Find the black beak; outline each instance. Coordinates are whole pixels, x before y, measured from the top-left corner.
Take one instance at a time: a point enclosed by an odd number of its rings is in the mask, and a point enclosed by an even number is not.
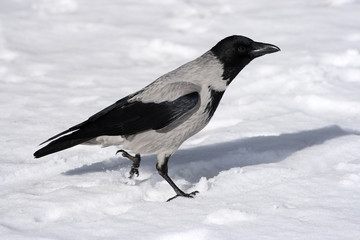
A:
[[[254,58],[259,57],[263,55],[280,51],[280,48],[274,45],[266,43],[254,42],[251,44],[252,49],[250,53],[250,56]]]

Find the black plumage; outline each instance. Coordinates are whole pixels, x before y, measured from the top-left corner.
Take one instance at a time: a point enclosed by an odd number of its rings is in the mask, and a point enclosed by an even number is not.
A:
[[[34,157],[38,158],[77,145],[90,140],[98,136],[107,135],[107,136],[120,135],[126,136],[136,134],[148,130],[158,130],[167,126],[185,114],[190,110],[195,107],[199,100],[199,94],[196,92],[192,92],[181,97],[173,101],[166,101],[158,103],[145,103],[137,101],[132,102],[128,102],[128,97],[124,98],[107,108],[91,117],[86,121],[71,128],[53,137],[45,142],[61,137],[34,153]],[[60,137],[69,132],[73,133]]]

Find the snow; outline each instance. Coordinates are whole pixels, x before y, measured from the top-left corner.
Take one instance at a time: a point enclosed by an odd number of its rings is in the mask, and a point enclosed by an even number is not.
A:
[[[120,1],[110,0],[95,1],[75,0],[9,0],[0,2],[0,140],[1,144],[0,173],[0,238],[5,240],[136,239],[356,239],[360,234],[360,37],[360,2],[356,0],[285,1],[173,0]],[[193,199],[178,198],[170,202],[164,202],[175,193],[157,173],[155,168],[156,156],[143,156],[139,178],[127,179],[131,163],[119,155],[115,157],[116,147],[103,148],[87,146],[79,146],[36,160],[32,156],[39,143],[81,121],[119,99],[143,87],[161,75],[202,54],[222,38],[235,34],[243,35],[279,46],[282,51],[255,60],[232,82],[210,124],[202,131],[184,143],[180,150],[170,159],[169,173],[179,187],[188,192],[197,190],[201,192]]]

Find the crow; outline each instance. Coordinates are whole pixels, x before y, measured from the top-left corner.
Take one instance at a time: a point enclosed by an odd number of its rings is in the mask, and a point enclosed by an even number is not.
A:
[[[238,35],[233,35],[223,39],[208,51],[199,57],[160,77],[150,84],[142,89],[119,100],[86,120],[54,136],[41,144],[52,141],[34,153],[34,157],[38,158],[81,144],[99,144],[103,146],[109,146],[114,145],[121,146],[121,150],[116,151],[133,162],[130,172],[130,176],[139,175],[139,169],[141,159],[140,154],[157,154],[156,170],[172,187],[176,195],[168,200],[169,201],[179,196],[191,198],[199,192],[185,193],[176,185],[168,175],[168,161],[184,141],[198,132],[206,126],[212,117],[227,87],[244,67],[254,59],[263,55],[280,51],[278,47],[271,44],[253,41],[249,38]],[[132,155],[126,151],[136,154]]]

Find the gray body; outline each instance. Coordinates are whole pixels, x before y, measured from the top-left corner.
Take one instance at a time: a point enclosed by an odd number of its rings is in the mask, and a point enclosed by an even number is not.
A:
[[[158,161],[163,161],[164,157],[172,155],[180,146],[184,141],[198,132],[206,126],[210,119],[209,112],[204,111],[211,97],[211,89],[220,92],[224,92],[227,86],[227,81],[220,81],[223,72],[221,62],[216,58],[212,52],[208,51],[203,55],[196,59],[162,76],[146,87],[128,101],[157,102],[172,101],[184,95],[195,91],[199,93],[200,97],[200,101],[194,109],[165,128],[158,130],[151,130],[128,136],[100,136],[87,142],[93,144],[102,144],[103,146],[120,145],[125,149],[134,153],[151,154],[158,154]]]

